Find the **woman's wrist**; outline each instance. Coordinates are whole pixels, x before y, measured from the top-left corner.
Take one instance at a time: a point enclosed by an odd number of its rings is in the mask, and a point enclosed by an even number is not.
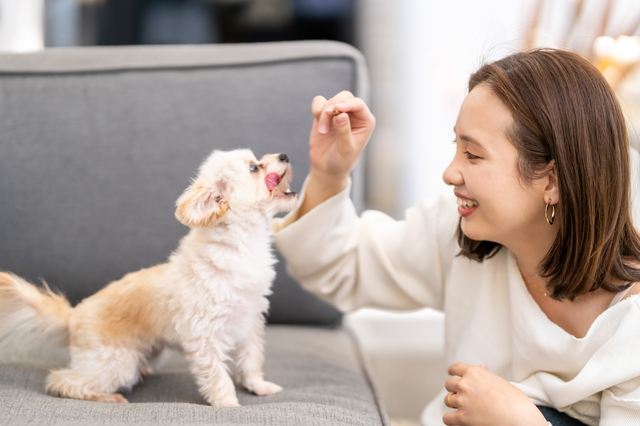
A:
[[[343,191],[348,185],[349,180],[349,175],[338,175],[328,174],[319,170],[312,168],[308,176],[304,198],[299,210],[299,218],[313,209],[313,208]]]
[[[309,174],[309,179],[307,187],[312,183],[314,191],[318,191],[319,193],[335,195],[344,190],[348,186],[349,173],[344,174],[328,173],[312,167]]]

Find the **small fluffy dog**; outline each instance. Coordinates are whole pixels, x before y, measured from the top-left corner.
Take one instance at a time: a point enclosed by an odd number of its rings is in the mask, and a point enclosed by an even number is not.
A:
[[[47,287],[40,289],[9,273],[0,273],[0,342],[18,342],[55,337],[69,345],[71,362],[68,368],[50,372],[46,390],[64,397],[105,402],[128,402],[117,390],[131,388],[145,374],[151,374],[150,363],[165,346],[181,348],[189,362],[191,371],[202,395],[212,406],[239,406],[233,382],[224,363],[231,358],[235,365],[237,382],[256,395],[271,395],[283,389],[263,379],[263,339],[270,287],[275,276],[269,221],[275,214],[293,209],[296,203],[296,194],[289,191],[291,168],[286,154],[265,155],[259,162],[249,149],[226,152],[214,151],[200,167],[198,175],[177,201],[176,218],[191,229],[166,263],[126,275],[72,308],[65,298],[50,291]]]

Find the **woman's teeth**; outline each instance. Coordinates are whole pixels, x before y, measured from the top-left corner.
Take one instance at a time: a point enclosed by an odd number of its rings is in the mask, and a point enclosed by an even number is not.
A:
[[[479,206],[479,202],[471,200],[462,198],[457,198],[457,204],[458,206],[462,206],[464,208],[470,208]]]

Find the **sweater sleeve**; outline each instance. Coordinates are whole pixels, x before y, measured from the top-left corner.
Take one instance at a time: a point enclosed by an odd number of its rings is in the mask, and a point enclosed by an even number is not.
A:
[[[276,245],[287,261],[287,271],[305,288],[345,312],[365,307],[401,310],[428,307],[443,309],[443,288],[451,262],[457,253],[458,245],[454,238],[458,221],[455,197],[443,197],[422,203],[406,211],[404,220],[397,221],[382,213],[374,211],[366,211],[359,218],[349,197],[350,184],[347,189],[321,204],[299,219],[297,210],[283,219],[275,219],[272,225]]]
[[[640,377],[637,377],[612,387],[603,392],[601,403],[601,411],[600,426],[616,426],[637,425],[640,421]]]

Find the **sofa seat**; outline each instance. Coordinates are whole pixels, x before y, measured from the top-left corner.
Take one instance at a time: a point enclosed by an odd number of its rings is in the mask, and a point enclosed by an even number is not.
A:
[[[45,394],[44,389],[48,369],[63,365],[69,354],[53,351],[33,357],[30,361],[0,363],[0,423],[11,425],[127,424],[146,425],[184,424],[275,425],[388,425],[388,420],[365,368],[356,342],[345,328],[333,330],[314,327],[271,325],[267,327],[266,344],[265,378],[284,387],[283,392],[267,397],[254,396],[238,386],[237,392],[241,408],[222,408],[209,406],[200,395],[181,354],[175,351],[166,351],[164,365],[125,395],[130,404],[114,404],[65,399]]]

